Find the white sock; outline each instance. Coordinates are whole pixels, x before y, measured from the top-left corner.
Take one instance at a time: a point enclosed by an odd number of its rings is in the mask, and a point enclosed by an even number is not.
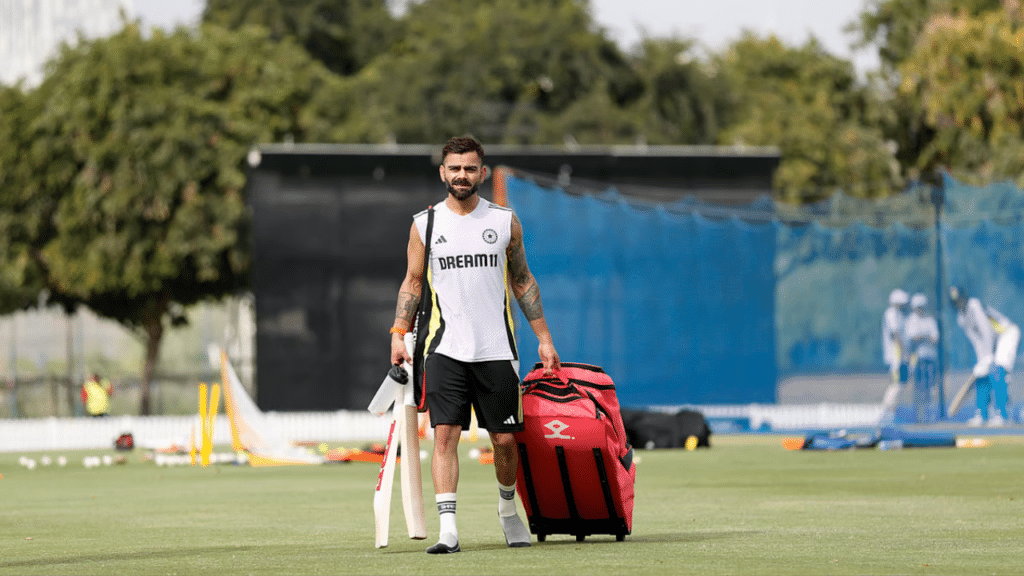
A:
[[[517,514],[515,498],[515,485],[507,486],[503,485],[499,482],[499,490],[498,513],[500,517],[504,517],[513,516]]]
[[[458,534],[456,523],[456,493],[443,493],[436,494],[435,498],[439,515],[440,525],[439,533],[442,535],[449,534],[453,535],[457,542]]]

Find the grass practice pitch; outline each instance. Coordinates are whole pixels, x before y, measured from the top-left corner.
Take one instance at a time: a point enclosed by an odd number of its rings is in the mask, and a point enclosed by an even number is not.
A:
[[[1018,574],[1024,572],[1024,437],[991,437],[991,447],[809,452],[784,450],[779,435],[711,436],[712,449],[639,451],[633,531],[622,543],[609,535],[594,535],[579,543],[570,535],[553,535],[527,549],[507,549],[496,517],[497,490],[492,467],[467,457],[468,450],[486,443],[463,443],[458,511],[461,554],[428,556],[423,549],[436,541],[438,528],[428,461],[422,461],[428,540],[407,539],[398,482],[393,495],[390,546],[375,550],[372,498],[379,465],[361,462],[269,468],[216,464],[209,467],[157,466],[137,448],[123,464],[85,468],[83,457],[104,455],[104,450],[0,455],[0,574],[423,574],[427,575],[494,574],[524,575],[689,574],[771,575]],[[21,456],[54,462],[30,469],[18,463]],[[55,464],[63,454],[66,466]]]

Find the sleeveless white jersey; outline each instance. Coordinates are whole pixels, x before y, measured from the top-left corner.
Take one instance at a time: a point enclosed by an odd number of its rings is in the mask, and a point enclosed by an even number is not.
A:
[[[425,282],[428,286],[429,331],[425,343],[424,354],[439,353],[460,361],[473,362],[497,360],[517,360],[510,303],[508,297],[506,252],[511,234],[512,211],[481,198],[473,212],[464,216],[456,215],[442,202],[436,206],[430,242],[430,264]],[[427,213],[426,209],[413,217],[422,242],[426,233]]]

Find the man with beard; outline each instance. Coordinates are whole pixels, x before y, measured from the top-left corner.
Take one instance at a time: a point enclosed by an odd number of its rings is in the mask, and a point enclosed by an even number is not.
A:
[[[473,138],[455,137],[443,147],[439,174],[449,193],[443,203],[415,215],[409,234],[407,272],[400,289],[391,342],[391,362],[415,362],[403,339],[412,327],[422,300],[424,309],[419,313],[416,351],[423,351],[416,383],[420,409],[427,408],[434,431],[434,446],[431,469],[440,521],[439,542],[425,550],[432,555],[460,551],[456,521],[456,492],[459,475],[458,446],[462,431],[470,425],[470,406],[475,410],[480,428],[488,431],[494,452],[494,464],[499,487],[498,516],[508,547],[530,547],[530,533],[516,512],[515,489],[518,459],[513,433],[523,430],[522,398],[508,287],[539,341],[539,356],[546,371],[553,373],[561,367],[543,312],[538,285],[527,265],[520,222],[512,210],[480,198],[477,191],[487,175],[482,146]],[[428,227],[430,248],[429,265],[425,265]]]

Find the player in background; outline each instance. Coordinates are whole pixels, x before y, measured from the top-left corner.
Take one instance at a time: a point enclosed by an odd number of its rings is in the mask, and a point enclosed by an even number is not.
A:
[[[927,310],[927,297],[922,293],[915,293],[910,300],[911,313],[906,319],[904,331],[909,353],[909,362],[914,380],[914,401],[917,423],[926,422],[932,420],[933,392],[936,388],[937,368],[937,347],[939,339],[939,332],[936,319]]]
[[[475,139],[453,137],[442,150],[439,172],[449,194],[443,202],[435,205],[429,268],[425,279],[423,271],[428,210],[416,214],[409,233],[407,274],[400,288],[391,344],[391,363],[413,362],[402,335],[412,328],[423,284],[428,283],[429,332],[424,339],[423,385],[435,441],[431,467],[440,522],[439,542],[425,550],[431,554],[460,552],[456,519],[456,492],[459,476],[458,446],[462,431],[470,425],[470,405],[475,409],[480,429],[487,429],[494,451],[494,464],[499,487],[498,516],[508,547],[530,547],[530,532],[519,517],[515,506],[515,485],[519,460],[513,433],[523,430],[522,394],[508,292],[509,288],[539,341],[538,353],[546,371],[552,373],[561,367],[543,312],[538,285],[527,265],[522,226],[512,210],[480,198],[476,191],[487,175],[483,149]]]
[[[111,383],[108,379],[100,377],[97,373],[92,373],[82,385],[80,394],[82,401],[89,416],[98,417],[108,416],[110,408],[110,398],[113,393],[113,388]]]
[[[1020,331],[1017,325],[991,306],[984,306],[977,297],[969,297],[960,286],[952,286],[949,292],[950,298],[957,311],[957,323],[964,331],[973,346],[976,356],[976,363],[972,371],[975,381],[977,412],[968,422],[971,426],[979,426],[986,422],[993,427],[1003,426],[1008,419],[1007,405],[1008,399],[1007,381],[1014,367],[1020,338]],[[989,420],[989,406],[993,399],[997,412]]]
[[[907,292],[901,289],[894,289],[889,296],[889,305],[883,314],[882,325],[882,346],[884,362],[890,367],[891,383],[883,396],[883,405],[887,413],[891,412],[894,408],[901,389],[906,385],[909,376],[908,355],[904,329],[909,298]]]

